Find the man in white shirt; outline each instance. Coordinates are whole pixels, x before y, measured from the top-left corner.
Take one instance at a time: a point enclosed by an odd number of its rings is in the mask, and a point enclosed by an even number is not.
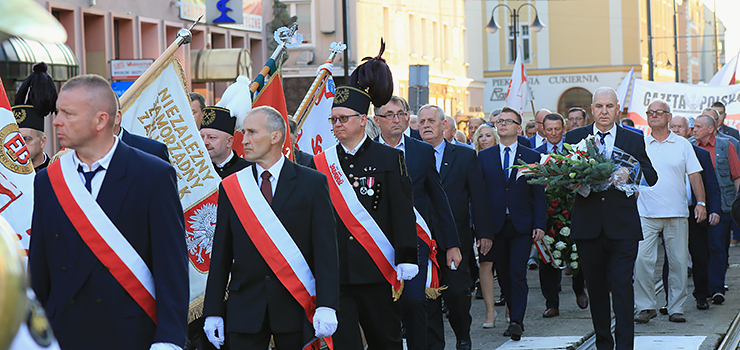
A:
[[[655,100],[649,105],[647,110],[648,122],[652,130],[651,134],[645,137],[646,150],[658,175],[658,182],[652,187],[642,186],[637,200],[644,240],[639,242],[634,281],[635,305],[639,312],[634,319],[636,323],[646,323],[657,315],[657,311],[653,277],[657,258],[658,243],[662,234],[669,266],[668,309],[670,322],[684,322],[683,305],[687,299],[688,237],[688,203],[685,183],[687,176],[697,200],[694,216],[698,223],[706,219],[705,193],[701,175],[702,168],[690,144],[686,139],[671,132],[668,126],[672,116],[669,105],[665,101]]]

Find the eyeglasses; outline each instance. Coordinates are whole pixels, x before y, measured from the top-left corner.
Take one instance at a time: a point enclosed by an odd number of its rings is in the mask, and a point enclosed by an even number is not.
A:
[[[651,110],[647,110],[646,113],[647,116],[651,116],[656,115],[660,117],[667,113],[671,113],[669,111],[663,110],[654,110],[656,111]]]
[[[511,124],[521,125],[520,123],[512,119],[498,119],[496,122],[497,125],[513,125]]]
[[[347,122],[351,117],[357,117],[362,115],[360,114],[356,114],[352,115],[336,117],[332,117],[328,118],[329,123],[333,125],[337,123],[337,122],[341,122],[343,124]]]
[[[396,116],[398,116],[400,120],[401,119],[405,118],[409,115],[408,112],[404,111],[401,111],[397,113],[390,112],[384,115],[380,114],[379,114],[376,116],[388,119],[392,119]]]

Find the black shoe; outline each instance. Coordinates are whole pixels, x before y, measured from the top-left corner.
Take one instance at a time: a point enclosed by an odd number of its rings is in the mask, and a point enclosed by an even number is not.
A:
[[[709,308],[709,304],[706,299],[702,298],[696,300],[696,308],[699,310],[706,310]]]
[[[472,346],[472,344],[470,340],[458,340],[456,344],[456,350],[471,350]]]
[[[668,312],[667,307],[662,307],[659,309],[659,313],[663,315],[668,315]]]
[[[714,293],[713,297],[712,295],[713,304],[722,304],[725,300],[725,298],[723,294],[721,293]]]
[[[494,305],[497,306],[504,306],[505,304],[506,303],[504,298],[503,295],[498,299],[500,300],[495,301]]]
[[[507,330],[512,340],[516,341],[520,341],[523,331],[523,330],[521,326],[515,322],[511,322]]]

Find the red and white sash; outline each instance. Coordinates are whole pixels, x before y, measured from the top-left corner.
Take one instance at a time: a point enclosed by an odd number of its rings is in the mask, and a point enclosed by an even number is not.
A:
[[[421,215],[414,206],[414,211],[416,219],[416,226],[417,236],[429,247],[429,256],[427,270],[426,282],[425,284],[427,288],[439,288],[439,279],[438,275],[439,269],[439,265],[436,257],[437,251],[437,246],[436,242],[432,237],[430,229]]]
[[[262,257],[279,280],[304,309],[308,319],[312,324],[316,306],[316,291],[314,275],[299,248],[265,199],[253,176],[252,165],[226,178],[222,182],[223,187],[242,225]],[[331,342],[331,338],[324,338],[327,343]]]
[[[63,210],[85,243],[113,276],[150,317],[157,324],[155,285],[153,277],[145,262],[113,223],[82,183],[73,161],[74,154],[70,153],[63,156],[56,162],[49,165],[47,169],[52,187]]]
[[[395,249],[385,234],[359,200],[352,186],[343,172],[337,156],[337,150],[338,144],[313,157],[318,171],[325,174],[330,180],[328,181],[331,198],[335,209],[346,227],[368,253],[375,264],[386,279],[393,287],[396,292],[400,292],[403,283],[397,279],[395,259]]]

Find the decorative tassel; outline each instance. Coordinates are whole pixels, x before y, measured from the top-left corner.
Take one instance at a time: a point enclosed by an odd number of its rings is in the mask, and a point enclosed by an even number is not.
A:
[[[401,281],[401,285],[398,290],[395,290],[391,285],[392,290],[392,294],[393,300],[394,302],[398,300],[400,297],[404,288],[404,281]]]
[[[427,299],[435,300],[441,296],[441,291],[448,289],[448,286],[442,286],[438,288],[436,288],[426,287],[425,292]]]

